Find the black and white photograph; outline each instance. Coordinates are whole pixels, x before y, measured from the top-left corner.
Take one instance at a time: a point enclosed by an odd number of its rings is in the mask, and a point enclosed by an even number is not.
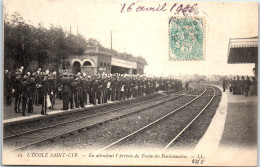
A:
[[[180,166],[257,166],[258,87],[258,2],[224,1],[211,2],[207,1],[135,1],[117,0],[113,1],[97,0],[3,0],[3,40],[2,65],[3,81],[2,122],[2,165],[103,165]]]

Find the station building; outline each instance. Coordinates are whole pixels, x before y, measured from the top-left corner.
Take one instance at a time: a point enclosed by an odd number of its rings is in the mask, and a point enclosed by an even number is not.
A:
[[[258,37],[253,37],[249,38],[232,38],[229,40],[228,55],[228,64],[237,64],[254,63],[256,68],[252,69],[255,75],[255,77],[257,77],[258,71]]]
[[[140,57],[135,57],[130,54],[124,53],[120,53],[114,50],[105,48],[101,46],[87,46],[86,50],[85,51],[82,55],[71,55],[65,62],[65,67],[67,71],[72,73],[75,74],[79,72],[83,72],[89,75],[106,73],[107,74],[111,73],[128,74],[143,74],[144,72],[144,68],[147,63],[145,59],[139,56]]]

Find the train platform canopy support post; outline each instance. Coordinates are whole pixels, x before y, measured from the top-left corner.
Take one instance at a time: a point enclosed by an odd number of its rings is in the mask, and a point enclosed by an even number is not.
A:
[[[255,64],[255,68],[253,69],[255,74],[255,77],[257,77],[258,71],[258,35],[257,37],[243,38],[230,38],[229,42],[228,51],[228,64],[238,64],[253,63]]]

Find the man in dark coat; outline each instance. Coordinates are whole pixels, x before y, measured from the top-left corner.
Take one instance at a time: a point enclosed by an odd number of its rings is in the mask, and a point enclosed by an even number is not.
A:
[[[78,108],[79,108],[79,102],[78,87],[78,81],[77,77],[71,77],[71,80],[73,80],[71,84],[72,90],[72,94],[73,104],[75,104],[75,107]]]
[[[15,74],[14,85],[14,90],[13,88],[15,99],[15,104],[14,109],[16,113],[20,112],[21,111],[20,109],[21,93],[21,82],[22,76],[20,71],[18,69]]]
[[[82,95],[83,102],[84,104],[84,108],[87,103],[88,98],[87,97],[88,93],[87,90],[88,92],[87,85],[87,78],[86,74],[83,73],[83,77],[81,78],[80,83],[82,87],[82,91],[80,92],[82,92],[81,96]],[[82,105],[81,103],[80,105]]]
[[[78,99],[80,107],[82,108],[86,107],[85,106],[84,100],[85,102],[84,97],[85,97],[84,95],[86,94],[86,90],[83,80],[82,76],[78,76],[78,82],[77,80],[78,84],[78,88],[77,86],[78,90],[78,98],[80,99]]]
[[[247,77],[245,81],[245,87],[244,88],[246,98],[247,97],[250,89],[251,83],[250,79],[247,75]]]
[[[96,100],[98,92],[99,86],[98,79],[94,79],[92,82],[91,92],[92,96],[92,104],[95,105],[96,105]]]
[[[48,76],[46,76],[48,75],[44,76],[44,79],[43,77],[41,88],[42,88],[41,93],[42,93],[41,97],[42,95],[42,101],[41,99],[42,104],[42,108],[41,113],[43,115],[47,115],[47,95],[49,94],[50,90],[50,84],[48,80]]]
[[[240,86],[241,94],[242,95],[244,95],[245,90],[244,92],[245,84],[245,79],[243,75],[241,78],[241,82],[240,80],[241,84]]]
[[[134,77],[133,86],[133,97],[137,97],[138,95],[138,81],[137,77]]]
[[[89,103],[93,104],[92,100],[93,102],[92,98],[92,94],[91,90],[92,84],[91,76],[88,76],[86,83],[87,84],[86,87],[87,91],[86,102],[87,105],[87,97],[89,97]]]
[[[68,75],[68,73],[64,73],[60,80],[60,84],[62,89],[62,94],[63,106],[63,110],[68,110],[69,106],[70,103],[71,107],[72,109],[73,107],[73,101],[71,101],[71,80]]]
[[[98,100],[98,104],[101,104],[102,103],[102,99],[103,93],[102,95],[103,89],[103,79],[99,77],[98,78],[97,83],[98,81],[98,86],[97,90],[96,97]]]
[[[104,84],[104,103],[108,103],[107,102],[110,97],[110,95],[111,83],[110,76],[108,76],[105,81]]]
[[[32,75],[28,80],[28,85],[30,89],[28,100],[28,113],[33,113],[33,105],[34,101],[33,103],[34,98],[33,98],[35,94],[36,90],[36,86],[35,75]]]
[[[56,88],[56,84],[55,83],[56,79],[53,78],[55,77],[51,74],[49,74],[47,80],[48,88],[47,95],[49,96],[51,104],[50,105],[52,106],[47,107],[51,110],[52,110],[54,109],[55,93],[54,93]]]
[[[31,92],[28,80],[29,79],[27,75],[24,75],[24,76],[21,81],[21,90],[22,106],[22,116],[26,116],[26,108],[28,108],[28,100],[30,96],[30,92]]]
[[[111,89],[111,101],[115,101],[116,99],[116,85],[115,87],[116,83],[116,79],[114,75],[111,79],[111,87],[110,85]]]
[[[235,82],[235,89],[233,93],[237,95],[241,95],[241,81],[239,76],[237,76],[237,80]]]
[[[225,92],[227,85],[227,79],[226,81],[225,77],[223,77],[223,84],[222,82],[223,88],[223,92]]]

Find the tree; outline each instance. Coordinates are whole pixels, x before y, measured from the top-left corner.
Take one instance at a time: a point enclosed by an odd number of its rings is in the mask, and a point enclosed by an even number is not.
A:
[[[92,46],[101,46],[99,41],[93,38],[91,38],[87,40],[86,43],[87,45]]]
[[[17,13],[16,13],[10,17],[5,13],[4,26],[4,59],[5,69],[14,69],[19,67],[22,65],[29,70],[35,69],[36,67],[47,68],[50,70],[58,70],[63,62],[63,60],[67,59],[69,55],[78,55],[83,54],[86,48],[87,42],[82,35],[75,36],[67,33],[60,27],[51,26],[50,29],[46,29],[40,24],[36,27],[32,25],[26,23],[24,19]],[[32,66],[32,62],[34,65]]]

